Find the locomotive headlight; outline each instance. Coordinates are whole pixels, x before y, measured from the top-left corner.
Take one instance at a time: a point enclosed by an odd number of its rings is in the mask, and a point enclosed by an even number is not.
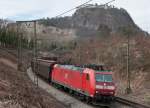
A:
[[[101,85],[96,85],[96,89],[103,89],[103,86]]]
[[[107,89],[114,90],[115,88],[115,86],[107,86]]]

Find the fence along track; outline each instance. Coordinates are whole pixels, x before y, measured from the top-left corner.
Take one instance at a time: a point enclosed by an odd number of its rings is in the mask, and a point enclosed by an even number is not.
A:
[[[150,108],[150,106],[145,105],[134,102],[123,98],[117,97],[115,97],[115,101],[119,103],[120,103],[131,106],[131,107],[138,108]]]

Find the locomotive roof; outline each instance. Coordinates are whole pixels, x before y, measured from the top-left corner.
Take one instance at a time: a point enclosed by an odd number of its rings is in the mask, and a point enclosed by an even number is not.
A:
[[[58,66],[64,68],[73,70],[78,71],[83,71],[84,68],[75,66],[76,65],[62,65],[58,64]]]
[[[102,72],[100,73],[107,72],[105,73],[109,72],[110,74],[111,71],[104,68],[103,69],[103,65],[89,65],[91,66],[87,65],[82,66],[68,65],[62,65],[58,64],[57,66],[68,69],[72,70],[81,71],[82,71],[86,68],[92,69],[95,70],[96,73],[99,73]]]
[[[106,65],[102,64],[99,65],[95,64],[85,64],[87,65],[83,65],[79,66],[79,67],[92,69],[96,71],[97,72],[110,72],[110,71]]]

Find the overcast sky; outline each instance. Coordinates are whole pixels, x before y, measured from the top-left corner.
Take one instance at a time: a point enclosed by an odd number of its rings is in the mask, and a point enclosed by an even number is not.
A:
[[[86,0],[46,0],[0,0],[0,18],[5,18],[15,20],[28,20],[41,18],[46,17],[53,17],[61,13],[79,5],[87,1],[89,0]],[[117,0],[110,4],[114,5],[119,8],[121,7],[126,9],[129,13],[133,19],[135,23],[143,29],[150,32],[150,0]],[[94,0],[90,3],[95,3],[102,4],[107,2],[110,0]],[[73,14],[74,10],[73,12],[65,15],[69,15]]]

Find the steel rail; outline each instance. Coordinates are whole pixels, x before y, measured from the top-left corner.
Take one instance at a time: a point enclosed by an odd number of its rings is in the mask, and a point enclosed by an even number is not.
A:
[[[120,103],[131,106],[131,107],[138,108],[150,108],[150,106],[149,106],[135,102],[134,102],[130,100],[125,99],[120,97],[115,97],[115,101],[119,103]]]

